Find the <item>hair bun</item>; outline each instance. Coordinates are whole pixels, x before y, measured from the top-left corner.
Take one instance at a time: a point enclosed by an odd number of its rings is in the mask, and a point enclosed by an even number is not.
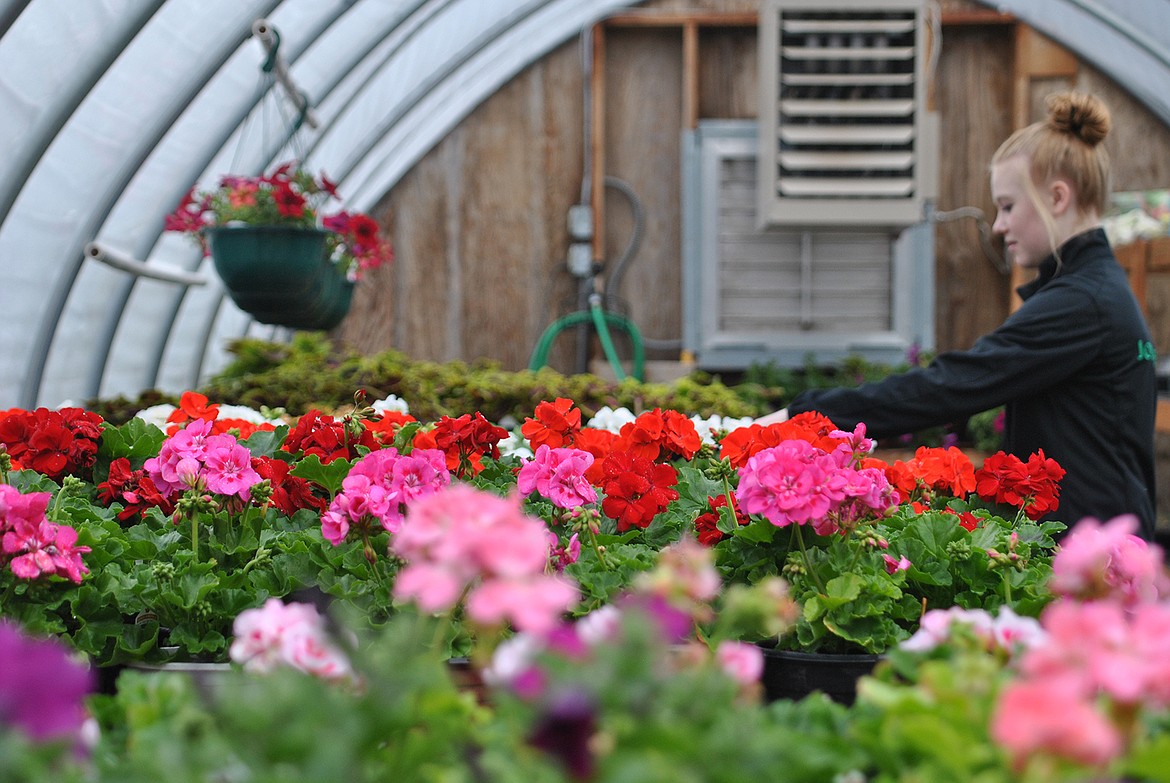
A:
[[[1095,146],[1105,139],[1111,127],[1111,119],[1108,109],[1097,97],[1084,93],[1064,92],[1051,95],[1046,99],[1049,126],[1058,132],[1071,134],[1090,146]]]

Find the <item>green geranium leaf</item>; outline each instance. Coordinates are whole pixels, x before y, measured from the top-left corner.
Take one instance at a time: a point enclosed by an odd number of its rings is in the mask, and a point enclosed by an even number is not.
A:
[[[353,462],[347,460],[337,459],[324,464],[316,454],[303,457],[289,473],[315,483],[325,488],[329,493],[331,497],[339,493],[342,488],[342,483],[352,467]]]
[[[278,425],[272,430],[258,430],[240,442],[246,446],[253,457],[271,457],[278,451],[283,444],[289,431],[289,425]]]
[[[146,460],[157,455],[161,446],[166,439],[166,434],[156,426],[142,419],[135,417],[116,428],[108,425],[104,427],[99,444],[99,455],[108,461],[123,457],[127,458],[136,469]]]

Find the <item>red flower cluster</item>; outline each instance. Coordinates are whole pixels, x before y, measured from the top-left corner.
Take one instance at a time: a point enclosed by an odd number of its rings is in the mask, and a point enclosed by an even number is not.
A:
[[[989,502],[1004,503],[1023,510],[1028,519],[1036,520],[1056,510],[1059,504],[1059,482],[1066,472],[1054,459],[1046,458],[1042,449],[1030,456],[1026,463],[1015,456],[1001,451],[985,460],[983,466],[975,475],[976,491],[980,498]]]
[[[570,398],[557,398],[554,402],[541,401],[535,408],[535,418],[527,417],[521,428],[521,433],[528,441],[534,453],[541,445],[547,445],[551,448],[574,446],[575,436],[581,429],[581,412]]]
[[[251,466],[261,478],[269,481],[271,488],[271,503],[283,513],[290,516],[300,509],[310,509],[320,513],[326,511],[327,503],[325,498],[314,495],[312,482],[299,477],[290,475],[291,463],[272,457],[252,457]]]
[[[785,422],[766,426],[755,424],[733,430],[721,441],[720,458],[728,460],[734,468],[744,467],[750,458],[763,449],[774,447],[786,440],[799,439],[806,441],[829,454],[842,442],[830,435],[838,429],[831,420],[819,413],[811,411],[795,415]]]
[[[878,460],[866,460],[874,466],[883,466],[888,480],[898,491],[903,499],[920,498],[929,503],[934,493],[945,492],[956,498],[964,498],[975,489],[975,469],[969,458],[960,450],[954,447],[929,447],[923,446],[918,448],[913,459],[904,462],[899,460],[888,466]]]
[[[724,533],[717,528],[720,518],[720,509],[728,506],[728,495],[724,494],[716,496],[708,496],[709,511],[698,516],[695,521],[696,532],[700,543],[707,546],[713,546],[725,537]],[[750,518],[741,512],[732,494],[732,507],[738,524],[745,525],[750,524]]]
[[[37,471],[57,481],[66,474],[73,474],[91,467],[95,461],[103,422],[99,415],[79,408],[70,407],[57,410],[38,408],[32,411],[15,409],[0,415],[0,442],[19,466]]]
[[[367,214],[342,211],[334,215],[325,217],[322,222],[323,227],[337,234],[340,240],[357,261],[359,270],[371,269],[392,261],[394,256],[392,247],[380,237],[378,223]]]
[[[124,509],[117,514],[120,521],[126,521],[132,518],[140,518],[148,508],[157,507],[168,517],[175,511],[173,502],[164,497],[144,469],[132,470],[130,460],[124,457],[119,457],[111,462],[107,480],[97,485],[99,500],[107,506],[115,502],[124,503]]]
[[[606,496],[602,503],[602,512],[616,521],[618,533],[634,527],[646,528],[657,514],[664,510],[671,501],[678,499],[679,493],[673,489],[678,479],[676,470],[670,464],[658,464],[627,451],[615,451],[605,458],[602,465],[602,478],[600,487]]]
[[[258,430],[270,431],[275,429],[275,425],[267,423],[259,424],[244,419],[220,418],[220,407],[218,403],[210,403],[205,395],[192,391],[184,391],[181,396],[179,405],[168,417],[167,435],[172,436],[189,422],[197,420],[212,421],[211,434],[232,433],[239,439],[246,439]]]
[[[431,430],[417,432],[412,441],[414,448],[438,449],[446,455],[447,468],[458,477],[463,478],[477,474],[482,470],[482,456],[489,456],[498,460],[500,456],[498,443],[508,436],[507,430],[489,423],[480,412],[465,414],[457,418],[442,417]]]
[[[353,459],[358,456],[357,447],[362,446],[372,450],[379,448],[379,444],[373,433],[364,427],[358,427],[360,431],[355,433],[347,426],[347,422],[322,413],[314,408],[301,416],[296,426],[288,435],[281,450],[294,454],[317,455],[322,463],[328,463],[336,459]]]
[[[678,411],[655,409],[638,416],[634,421],[624,425],[619,434],[619,444],[615,448],[627,451],[650,460],[657,460],[665,452],[689,460],[697,453],[703,443],[691,419]]]
[[[362,418],[362,425],[374,435],[380,443],[386,446],[391,445],[399,430],[406,424],[415,422],[418,420],[409,414],[396,411],[387,410],[382,412],[377,418]]]

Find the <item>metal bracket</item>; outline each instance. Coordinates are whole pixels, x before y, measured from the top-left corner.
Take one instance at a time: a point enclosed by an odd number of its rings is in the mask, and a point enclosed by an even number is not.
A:
[[[205,285],[208,281],[204,276],[168,265],[151,265],[108,247],[96,241],[91,241],[85,246],[84,255],[113,267],[142,277],[189,286]]]

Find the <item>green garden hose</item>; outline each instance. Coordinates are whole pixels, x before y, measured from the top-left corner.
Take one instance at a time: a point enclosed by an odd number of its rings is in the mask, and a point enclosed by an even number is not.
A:
[[[571,313],[557,320],[546,329],[533,352],[529,367],[532,371],[547,366],[548,355],[557,336],[565,329],[585,323],[592,323],[597,331],[604,352],[619,382],[627,378],[610,335],[610,327],[624,331],[631,339],[633,351],[633,367],[631,375],[640,382],[645,380],[644,369],[645,363],[643,342],[637,326],[624,316],[603,310],[599,295],[590,296],[591,310]]]

